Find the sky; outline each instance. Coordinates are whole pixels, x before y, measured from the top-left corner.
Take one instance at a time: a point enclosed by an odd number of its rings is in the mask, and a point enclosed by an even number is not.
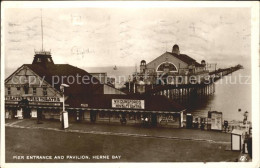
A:
[[[217,67],[222,67],[233,66],[239,63],[250,68],[250,42],[251,38],[250,15],[250,8],[174,8],[169,8],[61,8],[42,8],[43,35],[43,48],[48,51],[51,50],[54,62],[58,64],[70,64],[79,67],[124,66],[139,66],[141,60],[151,61],[165,52],[170,51],[174,44],[179,44],[181,54],[186,54],[200,62],[205,59],[207,63],[217,63]],[[31,63],[34,55],[34,50],[42,50],[41,17],[41,8],[14,8],[5,10],[4,26],[5,62],[6,68],[16,68],[24,64]]]

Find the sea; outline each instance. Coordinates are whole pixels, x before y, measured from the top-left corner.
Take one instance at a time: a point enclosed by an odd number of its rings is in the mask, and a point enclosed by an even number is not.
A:
[[[246,110],[248,113],[248,120],[252,122],[252,110],[251,87],[252,89],[251,82],[251,69],[247,68],[236,71],[229,75],[224,77],[215,83],[215,93],[207,97],[205,101],[199,104],[189,112],[196,116],[203,117],[207,117],[208,111],[217,111],[222,112],[224,120],[233,121],[231,120],[241,121],[244,119],[243,115]],[[123,87],[125,82],[129,80],[129,76],[131,76],[137,69],[133,66],[119,66],[115,68],[114,66],[110,66],[106,67],[80,67],[88,72],[93,73],[102,72],[106,72],[108,77],[114,77],[116,80],[116,87]],[[5,71],[6,78],[16,70],[16,68],[6,68]],[[239,113],[239,109],[241,109]]]

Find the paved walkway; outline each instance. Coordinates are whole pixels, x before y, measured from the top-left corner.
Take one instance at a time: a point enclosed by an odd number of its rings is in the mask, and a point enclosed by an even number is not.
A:
[[[5,125],[8,127],[22,128],[37,129],[43,129],[57,131],[62,131],[79,133],[96,134],[108,135],[123,136],[143,137],[146,138],[163,138],[170,139],[187,140],[200,141],[204,141],[212,143],[224,143],[226,144],[231,143],[231,139],[230,134],[220,132],[195,129],[177,128],[146,128],[139,126],[125,126],[117,125],[101,124],[79,123],[70,123],[69,128],[65,130],[60,129],[61,125],[60,122],[47,120],[42,121],[42,124],[37,124],[36,120],[30,119],[26,119],[22,120],[12,120],[7,121]]]

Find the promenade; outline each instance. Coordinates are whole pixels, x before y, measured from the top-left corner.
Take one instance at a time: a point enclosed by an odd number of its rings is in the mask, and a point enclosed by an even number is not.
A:
[[[197,129],[175,128],[155,128],[135,126],[124,126],[100,124],[80,123],[70,123],[70,127],[65,130],[60,129],[60,122],[44,120],[41,124],[37,124],[35,120],[6,120],[6,159],[10,162],[68,162],[155,162],[211,162],[220,161],[235,162],[241,152],[230,151],[231,141],[231,134],[213,131],[205,131]],[[73,159],[65,160],[17,160],[12,157],[18,154],[21,155],[45,155],[49,154],[56,155],[87,155],[90,159],[84,160],[77,160]],[[94,155],[120,155],[120,160],[94,159],[90,158]],[[62,145],[64,148],[60,149]]]

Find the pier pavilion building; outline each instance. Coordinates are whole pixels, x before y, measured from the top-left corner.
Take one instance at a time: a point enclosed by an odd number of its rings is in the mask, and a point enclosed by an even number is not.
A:
[[[172,85],[179,84],[191,84],[200,83],[209,75],[209,71],[207,69],[205,60],[202,60],[200,64],[194,59],[187,55],[180,52],[179,46],[176,43],[172,48],[172,52],[166,52],[161,55],[148,63],[143,59],[140,63],[140,71],[133,74],[133,81],[130,85],[128,84],[131,88],[131,92],[138,93],[142,93],[146,91],[144,90],[151,89],[155,85],[162,85],[168,84]]]

